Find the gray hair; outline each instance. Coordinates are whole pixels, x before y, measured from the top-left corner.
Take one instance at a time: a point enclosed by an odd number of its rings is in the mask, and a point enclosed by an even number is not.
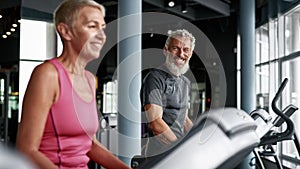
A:
[[[191,43],[191,49],[193,52],[195,45],[195,38],[191,33],[184,29],[177,29],[179,30],[171,31],[172,30],[168,31],[168,37],[165,43],[165,46],[168,46],[171,38],[178,37],[178,36],[181,37],[186,37],[190,39]]]
[[[84,7],[88,6],[98,8],[102,13],[104,17],[105,15],[105,10],[104,6],[98,3],[93,0],[63,0],[61,4],[58,6],[54,12],[54,18],[55,28],[61,22],[66,24],[69,26],[73,26],[73,22],[75,21],[78,16],[78,11]]]

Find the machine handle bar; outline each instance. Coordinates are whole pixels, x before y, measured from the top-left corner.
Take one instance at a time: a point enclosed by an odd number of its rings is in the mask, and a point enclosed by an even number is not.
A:
[[[260,145],[272,144],[285,140],[291,139],[294,133],[294,125],[291,119],[286,115],[278,108],[276,104],[279,99],[280,98],[285,87],[288,81],[288,80],[286,77],[283,82],[281,84],[275,96],[272,101],[272,108],[275,113],[279,116],[286,122],[287,126],[285,131],[280,133],[276,133],[276,134],[263,137],[261,141]]]

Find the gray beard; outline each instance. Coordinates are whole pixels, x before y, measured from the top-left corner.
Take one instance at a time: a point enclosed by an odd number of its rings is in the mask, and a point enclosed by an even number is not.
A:
[[[166,57],[166,66],[172,74],[177,75],[175,76],[179,76],[186,73],[189,69],[189,60],[185,63],[183,67],[181,67],[181,68],[176,65],[173,61],[174,60],[173,57],[173,55],[172,57],[169,53]],[[176,55],[175,57],[177,57]]]

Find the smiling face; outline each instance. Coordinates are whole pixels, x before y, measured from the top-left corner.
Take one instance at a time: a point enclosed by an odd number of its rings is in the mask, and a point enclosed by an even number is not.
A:
[[[72,47],[80,56],[88,60],[89,61],[98,58],[101,50],[106,40],[106,36],[104,32],[105,26],[106,26],[102,12],[97,8],[93,7],[84,7],[79,11],[77,19],[74,20],[72,27],[73,36],[71,41]]]
[[[171,38],[168,45],[164,47],[164,54],[166,57],[166,65],[173,74],[177,76],[181,74],[183,74],[188,70],[189,66],[188,64],[191,57],[192,56],[191,41],[190,39],[186,37],[177,36],[172,38]]]

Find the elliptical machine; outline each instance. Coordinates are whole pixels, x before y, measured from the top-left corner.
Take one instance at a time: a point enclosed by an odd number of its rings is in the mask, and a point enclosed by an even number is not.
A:
[[[300,155],[300,147],[299,143],[292,120],[289,117],[295,113],[299,108],[291,104],[282,110],[279,109],[276,105],[288,81],[287,77],[282,83],[279,88],[272,102],[272,109],[278,116],[273,120],[269,113],[262,109],[256,110],[250,113],[251,117],[255,120],[258,125],[257,132],[261,140],[258,147],[253,150],[256,160],[256,166],[260,169],[265,169],[265,166],[263,162],[263,158],[267,158],[270,157],[274,158],[276,165],[278,169],[284,169],[280,159],[278,152],[276,152],[276,148],[278,143],[286,140],[293,140],[295,146],[299,155]],[[287,128],[283,132],[279,132],[279,130],[285,122]]]
[[[188,167],[190,169],[209,169],[213,168],[218,169],[230,169],[234,168],[252,152],[256,153],[257,158],[261,160],[261,157],[266,154],[267,151],[261,152],[256,151],[256,148],[262,146],[276,143],[284,140],[291,139],[294,133],[294,127],[293,123],[289,118],[287,114],[292,114],[298,109],[294,106],[290,106],[284,113],[277,108],[276,103],[282,93],[282,91],[288,81],[286,79],[281,85],[273,100],[272,105],[273,110],[278,116],[277,120],[272,121],[268,113],[260,110],[257,110],[252,113],[252,117],[247,113],[242,110],[239,110],[235,108],[223,108],[210,110],[201,115],[190,132],[173,147],[167,151],[154,157],[147,157],[135,156],[130,163],[133,168],[153,168],[157,169],[166,168],[179,169]],[[281,133],[273,133],[271,129],[275,126],[281,126],[284,122],[287,123],[287,129]]]

